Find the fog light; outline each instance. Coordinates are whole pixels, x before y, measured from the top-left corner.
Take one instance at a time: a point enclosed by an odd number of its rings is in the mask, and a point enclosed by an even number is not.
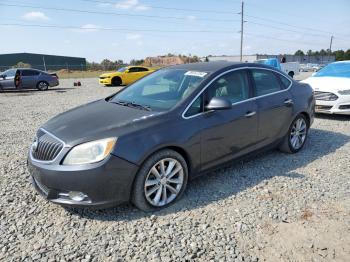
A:
[[[87,199],[87,195],[83,194],[85,193],[74,191],[70,191],[68,194],[69,198],[75,201],[79,201],[77,202],[83,201],[86,197]]]

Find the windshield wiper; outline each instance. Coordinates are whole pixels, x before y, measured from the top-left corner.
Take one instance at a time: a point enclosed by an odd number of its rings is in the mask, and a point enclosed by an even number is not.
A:
[[[125,101],[119,100],[115,101],[112,101],[112,103],[118,104],[124,106],[132,107],[133,108],[137,108],[148,111],[151,111],[151,107],[147,105],[143,105],[132,102]]]

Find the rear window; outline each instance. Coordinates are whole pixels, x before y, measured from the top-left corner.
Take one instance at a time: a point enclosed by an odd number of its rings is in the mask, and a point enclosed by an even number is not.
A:
[[[252,76],[255,83],[255,96],[260,96],[270,94],[276,92],[283,90],[282,89],[280,82],[277,77],[272,71],[266,70],[253,69],[252,72]]]
[[[280,80],[282,85],[282,88],[285,89],[289,88],[289,87],[291,83],[291,81],[285,77],[281,75],[278,74],[277,76]]]

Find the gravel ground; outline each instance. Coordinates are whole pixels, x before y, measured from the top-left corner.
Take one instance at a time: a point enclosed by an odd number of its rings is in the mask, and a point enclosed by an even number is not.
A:
[[[277,151],[272,151],[216,171],[190,182],[183,198],[170,208],[153,214],[146,214],[127,204],[115,208],[99,211],[66,209],[48,202],[36,193],[29,183],[29,176],[26,166],[26,153],[35,133],[39,126],[53,116],[72,107],[103,97],[115,92],[117,88],[98,87],[96,79],[82,80],[83,87],[73,88],[73,80],[62,80],[61,87],[45,92],[29,91],[0,93],[1,122],[0,129],[0,260],[7,261],[31,260],[50,261],[182,261],[186,260],[215,261],[350,261],[350,168],[349,164],[350,146],[350,117],[332,116],[317,116],[304,150],[294,155],[283,154]]]

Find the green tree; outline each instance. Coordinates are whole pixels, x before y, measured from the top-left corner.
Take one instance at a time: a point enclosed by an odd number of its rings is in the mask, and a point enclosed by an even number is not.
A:
[[[349,49],[345,52],[344,56],[344,60],[350,60],[350,49]]]
[[[29,63],[19,62],[17,64],[12,67],[15,68],[31,68],[32,67]]]
[[[345,52],[342,50],[337,50],[333,52],[332,51],[332,55],[336,56],[335,57],[336,62],[337,61],[341,61],[344,60]]]
[[[296,51],[294,55],[299,56],[304,56],[305,55],[303,51],[299,49],[299,50]]]
[[[112,61],[108,59],[104,59],[101,63],[102,69],[105,70],[112,70],[116,69],[116,64]]]
[[[319,53],[319,55],[323,56],[328,55],[328,52],[326,50],[322,49],[321,49]]]

